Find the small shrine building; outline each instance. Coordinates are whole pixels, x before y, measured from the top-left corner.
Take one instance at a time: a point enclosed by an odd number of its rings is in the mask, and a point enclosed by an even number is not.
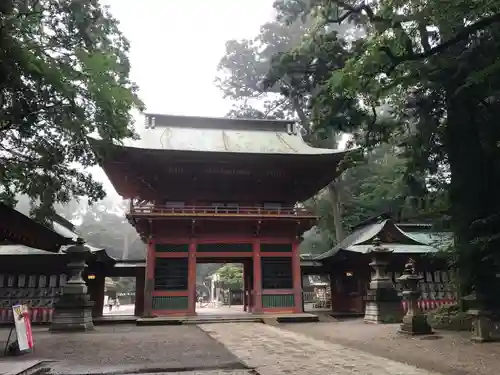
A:
[[[0,324],[12,324],[12,306],[21,303],[30,306],[32,322],[37,323],[47,323],[51,321],[55,303],[61,294],[62,289],[68,278],[66,248],[75,243],[78,236],[72,223],[59,216],[52,224],[52,229],[37,222],[13,208],[0,204]],[[108,255],[105,249],[86,245],[90,251],[90,256],[83,276],[87,283],[91,299],[95,302],[93,309],[93,317],[97,318],[103,315],[105,276],[129,276],[136,277],[136,293],[139,297],[136,302],[135,309],[136,316],[142,314],[144,282],[144,262],[132,260],[128,261],[118,261]]]
[[[363,315],[365,306],[365,297],[373,271],[369,264],[371,260],[367,252],[372,247],[375,237],[381,240],[381,246],[392,250],[391,258],[387,271],[397,289],[401,288],[397,281],[409,259],[413,259],[416,263],[416,269],[422,280],[419,285],[422,291],[422,306],[424,310],[435,307],[444,303],[451,303],[457,299],[446,260],[439,255],[439,251],[449,246],[452,242],[452,235],[448,232],[437,232],[433,231],[430,224],[403,224],[394,222],[390,215],[384,214],[365,221],[354,228],[351,234],[330,250],[314,258],[315,266],[304,267],[304,271],[313,274],[329,274],[330,280],[332,311],[338,314],[349,313]]]

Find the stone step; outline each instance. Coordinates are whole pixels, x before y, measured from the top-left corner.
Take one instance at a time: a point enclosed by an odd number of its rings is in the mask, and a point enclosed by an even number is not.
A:
[[[9,360],[0,360],[0,375],[21,375],[44,374],[49,372],[50,370],[48,367],[49,362],[41,360],[29,360],[25,359],[21,360],[7,359]]]

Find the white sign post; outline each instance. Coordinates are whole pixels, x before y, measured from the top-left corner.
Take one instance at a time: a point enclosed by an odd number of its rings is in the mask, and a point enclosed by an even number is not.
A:
[[[19,305],[12,306],[14,322],[14,327],[16,331],[17,340],[20,353],[25,353],[33,351],[33,339],[32,330],[29,312],[28,305]]]

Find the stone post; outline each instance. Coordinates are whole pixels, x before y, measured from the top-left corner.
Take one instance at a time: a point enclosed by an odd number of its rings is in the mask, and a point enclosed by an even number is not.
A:
[[[366,252],[372,256],[372,261],[369,265],[376,271],[370,282],[366,297],[365,314],[364,321],[367,323],[394,323],[401,322],[403,311],[401,304],[401,300],[394,286],[392,280],[386,275],[386,268],[393,250],[381,246],[381,240],[376,237],[373,241],[373,247]]]
[[[421,335],[432,334],[433,332],[427,321],[427,316],[423,314],[418,304],[418,300],[421,294],[421,292],[418,287],[418,283],[422,278],[415,274],[415,266],[414,261],[410,259],[406,265],[402,276],[397,279],[402,284],[403,292],[403,298],[406,302],[407,310],[400,328],[400,333],[412,335]]]
[[[493,341],[492,333],[493,325],[492,316],[492,312],[484,306],[488,305],[484,302],[484,298],[481,293],[476,292],[468,298],[473,304],[470,309],[467,310],[467,314],[472,318],[472,330],[471,341],[476,342],[486,342]]]
[[[86,261],[90,255],[90,249],[84,245],[84,239],[78,238],[75,245],[69,247],[66,251],[66,255],[69,259],[67,266],[70,278],[63,288],[62,295],[55,305],[54,315],[49,329],[51,332],[88,331],[93,329],[92,312],[93,303],[89,298],[87,286],[82,277],[82,273],[86,267]]]

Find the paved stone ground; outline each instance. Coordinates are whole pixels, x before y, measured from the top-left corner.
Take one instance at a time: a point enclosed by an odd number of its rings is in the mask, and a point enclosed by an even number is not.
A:
[[[131,304],[126,304],[124,305],[120,305],[119,307],[113,306],[111,311],[110,311],[108,306],[104,306],[103,311],[103,315],[106,316],[114,316],[119,315],[117,316],[123,315],[132,316],[134,315],[135,305]]]
[[[490,343],[480,344],[470,342],[468,332],[459,333],[455,332],[437,332],[434,339],[417,337],[409,337],[396,333],[400,325],[376,325],[366,324],[360,319],[335,322],[279,325],[281,328],[318,339],[336,343],[361,350],[397,361],[401,361],[430,370],[452,375],[464,375],[468,374],[481,375],[498,375],[500,367],[500,343]]]
[[[305,335],[275,327],[256,323],[239,323],[227,324],[208,324],[199,326],[212,337],[222,343],[234,354],[249,367],[254,368],[261,375],[309,375],[313,374],[326,375],[437,375],[437,373],[417,368],[413,366],[391,360],[341,345],[312,338]]]
[[[0,358],[0,375],[9,374],[17,374],[32,370],[36,370],[39,366],[44,364],[40,360],[32,360],[28,359],[22,360],[11,358]]]
[[[35,329],[34,333],[35,345],[35,352],[30,355],[30,359],[58,360],[51,368],[53,373],[60,374],[124,373],[141,371],[160,372],[168,371],[172,372],[186,370],[197,371],[201,374],[205,371],[223,368],[234,369],[244,369],[239,360],[220,344],[211,338],[196,326],[181,326],[137,327],[133,325],[118,325],[114,326],[98,326],[95,332],[78,334],[51,334],[45,329]]]
[[[252,370],[209,370],[207,371],[199,371],[177,372],[172,372],[152,373],[148,373],[143,375],[256,375]],[[132,373],[130,374],[122,374],[125,375],[137,375],[137,373]]]
[[[49,334],[46,329],[36,328],[34,332],[36,351],[24,360],[40,359],[61,361],[50,366],[53,374],[102,374],[129,375],[147,372],[152,375],[256,375],[254,371],[245,369],[241,362],[250,368],[255,368],[260,375],[300,375],[304,374],[335,375],[357,374],[362,375],[437,375],[441,374],[454,375],[496,375],[500,366],[500,343],[488,344],[473,344],[468,341],[468,334],[438,334],[436,340],[423,340],[419,338],[411,338],[397,334],[397,325],[367,325],[358,320],[340,322],[280,325],[276,327],[256,323],[210,324],[195,326],[138,327],[134,326],[100,326],[94,333],[80,334]]]

